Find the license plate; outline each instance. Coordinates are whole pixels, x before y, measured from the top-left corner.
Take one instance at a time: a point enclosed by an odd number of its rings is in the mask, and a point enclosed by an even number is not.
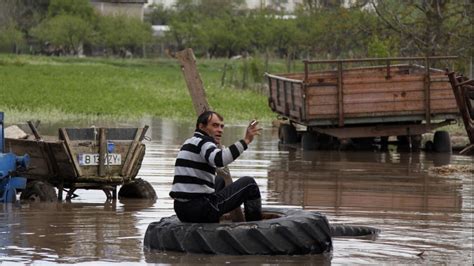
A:
[[[78,155],[79,165],[87,165],[85,166],[92,165],[99,165],[99,154],[80,154]],[[105,155],[106,159],[104,163],[106,165],[121,165],[121,154],[110,153]]]

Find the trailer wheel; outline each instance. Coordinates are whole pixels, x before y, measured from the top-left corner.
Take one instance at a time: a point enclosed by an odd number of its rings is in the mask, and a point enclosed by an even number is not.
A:
[[[292,144],[297,143],[298,139],[296,129],[293,125],[289,124],[281,124],[279,128],[279,137],[280,143],[285,144]]]
[[[128,198],[145,199],[149,199],[156,200],[157,196],[155,191],[150,183],[140,178],[138,178],[131,182],[123,185],[120,189],[118,194],[119,198]]]
[[[312,150],[317,150],[319,147],[318,136],[316,133],[310,132],[305,132],[302,134],[301,143],[302,149],[305,150],[309,151]]]
[[[452,151],[451,142],[449,134],[449,132],[445,131],[436,131],[434,135],[433,142],[434,150],[435,152],[444,153],[449,153]]]
[[[53,202],[57,201],[57,196],[55,188],[50,184],[46,182],[40,181],[32,181],[28,182],[26,188],[21,192],[20,199],[23,200],[33,202]]]

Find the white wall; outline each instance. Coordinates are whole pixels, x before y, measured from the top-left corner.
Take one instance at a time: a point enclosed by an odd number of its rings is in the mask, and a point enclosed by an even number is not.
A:
[[[255,9],[267,6],[272,5],[274,1],[270,0],[246,0],[246,6],[251,9]],[[173,6],[176,1],[177,0],[148,0],[148,4],[154,4],[152,3],[161,4],[165,7],[168,8],[174,7]],[[284,6],[285,10],[291,12],[294,10],[298,3],[302,3],[304,1],[302,0],[288,0],[286,4],[284,4]]]

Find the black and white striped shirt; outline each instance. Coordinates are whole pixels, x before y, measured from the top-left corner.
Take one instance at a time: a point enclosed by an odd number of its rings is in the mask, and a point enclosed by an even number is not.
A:
[[[216,144],[213,138],[209,136],[204,132],[200,130],[196,130],[193,136],[185,141],[178,154],[175,165],[175,173],[172,188],[170,194],[171,198],[188,199],[195,198],[214,193],[215,178],[216,168],[226,166],[235,160],[247,149],[247,145],[244,140],[240,140],[224,149],[219,149]]]

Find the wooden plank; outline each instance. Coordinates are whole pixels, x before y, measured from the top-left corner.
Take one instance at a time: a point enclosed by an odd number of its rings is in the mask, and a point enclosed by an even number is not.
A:
[[[337,95],[338,115],[338,126],[341,127],[344,125],[344,113],[343,92],[344,88],[343,81],[343,66],[341,61],[339,64],[338,62],[338,76],[337,83],[338,81]]]
[[[308,100],[311,96],[326,95],[332,95],[336,96],[337,94],[337,87],[335,86],[311,86],[307,88],[306,95],[306,96]]]
[[[425,112],[425,120],[428,125],[431,123],[431,104],[430,100],[431,96],[431,78],[429,68],[430,70],[430,62],[427,58],[425,61],[426,72],[424,78],[424,84],[425,100],[424,104]]]
[[[334,95],[327,95],[313,96],[307,97],[307,101],[310,107],[311,106],[332,105],[337,105],[337,102],[338,98],[336,94],[332,94]],[[351,99],[345,99],[345,101],[349,100]]]
[[[193,105],[195,110],[198,115],[210,109],[209,105],[207,101],[204,88],[203,83],[197,70],[196,64],[196,60],[192,49],[186,49],[176,53],[176,57],[180,63],[183,74],[190,94],[193,101]]]
[[[423,91],[410,91],[408,92],[398,92],[390,93],[386,92],[378,93],[372,93],[367,95],[361,94],[357,94],[345,95],[344,102],[345,104],[360,103],[366,103],[368,104],[382,102],[400,102],[404,101],[425,100]],[[431,100],[442,100],[448,102],[455,102],[455,100],[449,96],[453,95],[448,91],[438,91],[440,90],[431,92]],[[317,98],[323,98],[326,102],[330,100],[332,96],[320,96],[311,98],[311,103],[318,103],[322,101]],[[436,105],[432,107],[436,110]]]
[[[442,112],[442,110],[452,109],[456,110],[457,107],[456,102],[454,99],[432,99],[430,102],[432,107],[431,110],[431,114]]]
[[[444,90],[451,91],[452,93],[452,89],[449,85],[449,83],[443,82],[431,82],[431,89],[434,90]],[[453,99],[454,97],[454,92],[453,94]]]
[[[61,141],[59,142],[53,142],[55,143],[49,142],[49,144],[51,149],[53,154],[54,154],[55,160],[59,162],[59,161],[70,162],[71,158],[69,157],[65,147],[64,144],[65,143]]]
[[[424,112],[423,101],[405,101],[401,102],[383,102],[373,103],[369,105],[364,103],[356,103],[349,105],[345,106],[345,113],[349,115],[350,114],[363,114],[369,117],[383,115],[382,113],[394,113],[398,112],[409,111]],[[331,105],[327,105],[324,109],[317,106],[309,106],[310,114],[329,114],[332,113],[328,110],[323,110],[333,106]],[[331,111],[334,111],[331,107]],[[337,110],[335,113],[337,114]]]
[[[399,111],[418,111],[425,112],[423,101],[417,100],[409,100],[401,102],[381,102],[373,103],[369,105],[362,103],[360,104],[356,103],[346,106],[346,114],[357,113],[367,113],[367,116],[371,116],[375,113],[384,112],[391,112],[391,113]]]
[[[410,81],[412,82],[400,82],[396,83],[390,82],[368,83],[345,84],[345,88],[344,93],[347,94],[368,94],[380,92],[396,92],[419,91],[423,91],[423,81],[414,81],[416,82]]]
[[[144,153],[140,150],[144,149],[144,145],[140,143],[139,143],[134,153],[130,162],[130,167],[127,168],[127,171],[125,176],[123,177],[129,179],[131,178],[131,174],[133,171],[133,170],[138,163],[138,161],[140,161],[144,158],[140,158],[140,155],[144,155]]]
[[[309,115],[311,116],[316,115],[330,115],[330,117],[336,117],[337,115],[338,108],[337,104],[331,104],[333,105],[316,106],[312,106],[310,105],[307,110]]]
[[[71,159],[74,166],[75,171],[77,175],[77,177],[81,177],[82,175],[82,171],[75,155],[71,149],[72,148],[71,143],[71,142],[65,128],[60,128],[59,131],[59,135],[62,140],[64,140],[66,149],[69,154]]]
[[[121,173],[121,169],[122,169],[121,165],[109,165],[107,168],[107,174],[104,176],[98,176],[98,166],[82,166],[82,173],[83,173],[82,177],[97,177],[99,181],[100,180],[106,180],[111,177],[113,177],[113,176],[122,178]]]
[[[127,178],[131,179],[135,177],[138,173],[140,169],[145,153],[146,147],[144,144],[141,144],[138,149],[137,154],[138,154],[136,162],[135,160],[134,162],[130,172],[127,177]]]
[[[102,177],[105,176],[105,165],[107,150],[107,149],[106,128],[100,128],[99,131],[99,161],[98,172],[98,176]]]
[[[386,79],[385,77],[381,77],[375,76],[369,75],[371,76],[349,77],[344,77],[345,83],[346,84],[361,84],[382,83],[390,83],[411,82],[415,82],[420,81],[422,82],[424,78],[423,76],[415,76],[417,75],[409,76],[394,76],[390,79]]]
[[[128,169],[132,167],[132,160],[137,148],[140,143],[140,141],[139,140],[142,135],[142,133],[143,129],[140,129],[136,132],[134,140],[131,143],[127,152],[123,165],[121,172],[121,176],[126,177],[129,171],[131,171]]]

